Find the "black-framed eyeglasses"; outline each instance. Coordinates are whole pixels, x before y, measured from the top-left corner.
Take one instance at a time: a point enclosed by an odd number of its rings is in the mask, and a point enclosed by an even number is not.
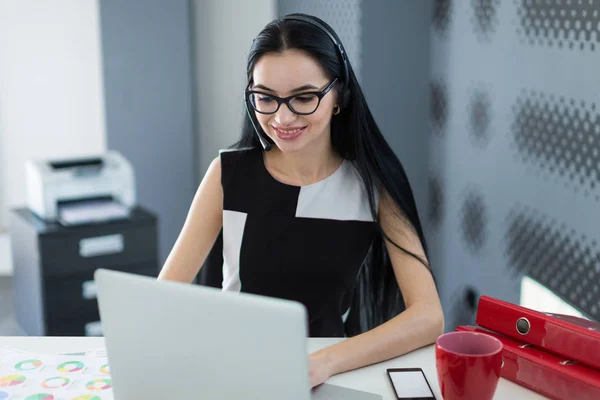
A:
[[[308,115],[314,113],[320,104],[321,100],[334,86],[338,79],[336,77],[332,82],[328,84],[326,88],[319,92],[304,92],[283,98],[261,91],[252,90],[246,89],[246,98],[255,111],[262,114],[273,114],[277,112],[282,104],[286,104],[290,110],[296,114],[303,115]]]

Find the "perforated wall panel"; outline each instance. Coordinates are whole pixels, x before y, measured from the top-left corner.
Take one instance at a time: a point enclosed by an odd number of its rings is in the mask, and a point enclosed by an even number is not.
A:
[[[597,246],[600,235],[600,114],[598,107],[600,88],[600,52],[596,49],[600,38],[600,0],[522,0],[518,1],[478,0],[463,1],[435,0],[431,18],[432,58],[430,128],[430,186],[428,227],[432,261],[440,268],[438,279],[450,331],[459,323],[471,323],[465,292],[470,287],[478,294],[487,294],[518,304],[521,278],[528,274],[594,320],[600,318],[600,251]]]

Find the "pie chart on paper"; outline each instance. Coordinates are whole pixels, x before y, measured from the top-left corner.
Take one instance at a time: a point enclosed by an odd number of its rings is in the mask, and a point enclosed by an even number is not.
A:
[[[71,382],[69,378],[57,376],[58,377],[54,377],[46,379],[41,383],[41,386],[47,389],[56,389],[68,386]]]
[[[82,362],[78,361],[68,361],[60,364],[57,368],[58,371],[64,373],[70,373],[77,372],[83,369],[84,368],[84,364]]]
[[[53,395],[49,394],[33,394],[35,395],[31,395],[25,398],[25,400],[55,400],[55,398]]]
[[[44,363],[40,360],[35,359],[31,359],[29,360],[25,360],[15,364],[14,368],[19,371],[31,371],[40,368],[43,364]]]
[[[73,400],[101,400],[101,398],[97,396],[89,394],[85,394],[74,398]]]
[[[100,373],[107,375],[110,375],[110,371],[109,364],[105,364],[100,367]]]
[[[86,385],[86,389],[92,391],[101,391],[110,389],[112,387],[112,383],[110,379],[104,378],[99,378],[101,379],[96,379],[88,382]]]
[[[23,375],[7,375],[9,376],[4,376],[0,377],[0,388],[4,388],[14,386],[20,385],[26,381],[26,377]]]

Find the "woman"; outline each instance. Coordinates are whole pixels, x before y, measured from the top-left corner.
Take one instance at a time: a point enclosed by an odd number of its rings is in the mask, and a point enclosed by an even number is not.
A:
[[[375,123],[338,36],[322,20],[303,14],[293,14],[269,23],[254,40],[248,59],[245,103],[248,112],[241,141],[213,161],[200,185],[181,233],[158,279],[192,282],[219,234],[223,229],[223,290],[239,291],[300,301],[308,308],[310,336],[353,336],[345,341],[310,355],[311,385],[316,386],[336,374],[395,357],[431,343],[443,332],[443,315],[434,280],[429,268],[425,241],[411,189],[403,168]]]

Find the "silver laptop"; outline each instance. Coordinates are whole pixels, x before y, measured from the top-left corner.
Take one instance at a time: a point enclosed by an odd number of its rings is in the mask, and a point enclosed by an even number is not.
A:
[[[115,399],[236,399],[255,400],[276,399],[299,400],[319,399],[378,400],[380,396],[325,384],[311,392],[308,373],[307,316],[305,308],[299,303],[241,293],[224,292],[213,288],[162,281],[147,277],[100,269],[95,274],[98,291],[98,302],[112,376]]]

